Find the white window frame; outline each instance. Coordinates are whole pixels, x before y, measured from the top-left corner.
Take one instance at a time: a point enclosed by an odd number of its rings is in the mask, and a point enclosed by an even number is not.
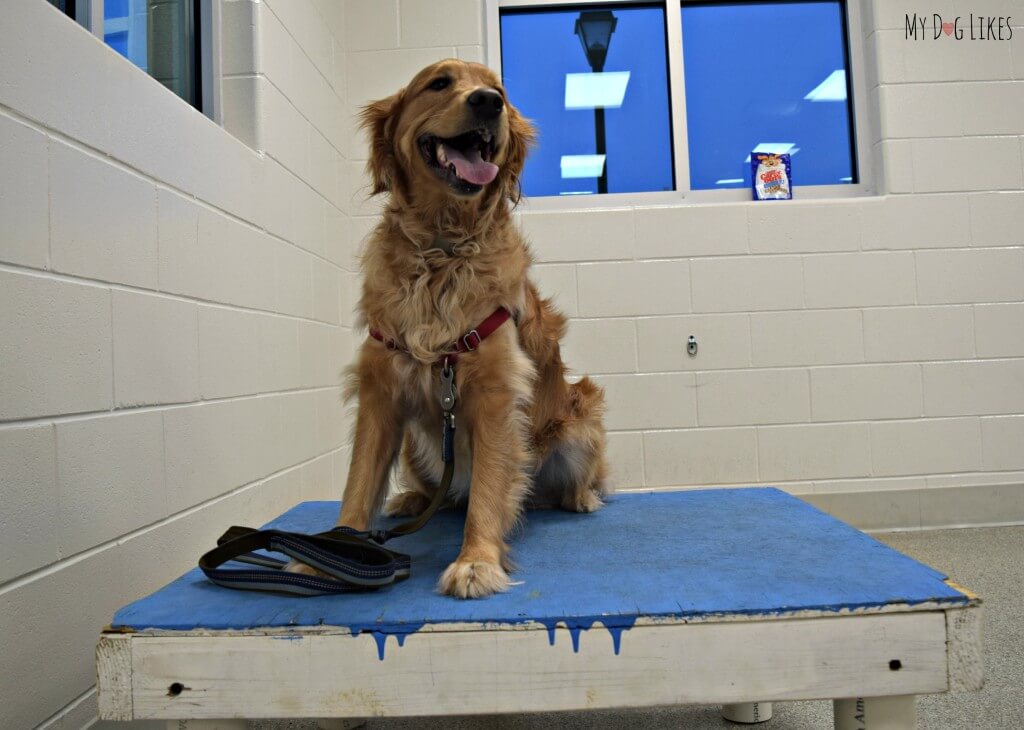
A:
[[[526,196],[523,207],[535,210],[570,210],[664,205],[684,203],[722,203],[751,201],[750,188],[735,188],[719,190],[690,190],[681,15],[683,0],[660,0],[665,8],[672,135],[676,189],[672,191],[597,194],[582,196]],[[853,96],[852,103],[853,137],[858,173],[858,183],[842,185],[794,185],[794,199],[829,199],[863,197],[877,194],[875,184],[867,84],[864,56],[863,0],[845,0],[850,78]],[[485,62],[501,77],[500,10],[510,8],[546,8],[564,6],[647,3],[652,0],[486,0]],[[760,0],[745,0],[752,3]]]
[[[103,0],[78,0],[75,5],[75,21],[96,36],[102,41],[104,36],[103,29],[103,23],[104,9]]]
[[[201,97],[202,113],[219,125],[223,124],[221,96],[220,33],[221,12],[219,0],[200,0],[199,15],[199,39],[200,49]],[[104,0],[77,0],[75,11],[75,20],[105,44],[105,35]],[[127,58],[125,62],[132,63]]]

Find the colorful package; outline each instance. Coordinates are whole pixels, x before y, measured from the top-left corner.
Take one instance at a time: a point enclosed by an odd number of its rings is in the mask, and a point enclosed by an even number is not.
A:
[[[751,152],[751,160],[754,200],[785,199],[792,199],[791,171],[790,154],[763,153]]]

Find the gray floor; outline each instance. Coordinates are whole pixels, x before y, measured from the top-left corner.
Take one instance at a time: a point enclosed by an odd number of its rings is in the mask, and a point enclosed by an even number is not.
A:
[[[1024,600],[1020,597],[1024,580],[1024,527],[1003,527],[888,534],[877,535],[883,542],[944,572],[982,596],[985,603],[986,686],[981,692],[921,697],[918,702],[918,728],[986,728],[1014,730],[1024,729]],[[450,730],[536,730],[581,728],[618,729],[684,728],[698,730],[708,728],[739,727],[721,720],[716,707],[681,707],[644,710],[424,719],[370,720],[365,726],[367,730],[389,730],[431,728]],[[776,704],[774,719],[758,727],[775,730],[815,730],[832,727],[831,702],[796,702]],[[316,726],[311,723],[295,722],[275,723],[253,723],[260,730],[306,730]]]

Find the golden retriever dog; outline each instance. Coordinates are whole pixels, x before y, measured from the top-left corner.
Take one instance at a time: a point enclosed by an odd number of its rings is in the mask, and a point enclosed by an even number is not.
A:
[[[371,141],[367,170],[372,179],[372,193],[389,195],[381,220],[364,245],[359,323],[385,337],[392,346],[368,336],[349,372],[345,398],[358,397],[352,459],[338,524],[365,531],[380,510],[391,516],[420,514],[427,506],[443,475],[439,358],[501,306],[513,314],[473,351],[459,355],[455,368],[455,471],[448,499],[468,504],[461,552],[439,579],[438,591],[462,598],[482,597],[508,588],[511,565],[506,540],[527,503],[586,513],[600,508],[607,486],[603,391],[588,378],[569,384],[559,347],[567,322],[527,277],[532,255],[510,212],[521,196],[519,180],[534,133],[530,124],[509,102],[498,77],[483,65],[446,59],[421,70],[403,90],[363,108],[360,120]],[[384,504],[391,468],[401,455],[401,490]]]

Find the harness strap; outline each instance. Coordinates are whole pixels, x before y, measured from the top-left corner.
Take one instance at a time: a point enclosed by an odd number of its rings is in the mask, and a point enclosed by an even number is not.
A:
[[[476,350],[482,341],[490,335],[512,316],[510,311],[504,307],[499,307],[475,328],[462,336],[452,345],[452,349],[438,358],[434,364],[443,364],[447,361],[454,365],[459,355]],[[384,336],[379,330],[372,328],[369,332],[370,336],[385,344],[388,349],[396,350],[409,354],[409,351],[396,340]]]

